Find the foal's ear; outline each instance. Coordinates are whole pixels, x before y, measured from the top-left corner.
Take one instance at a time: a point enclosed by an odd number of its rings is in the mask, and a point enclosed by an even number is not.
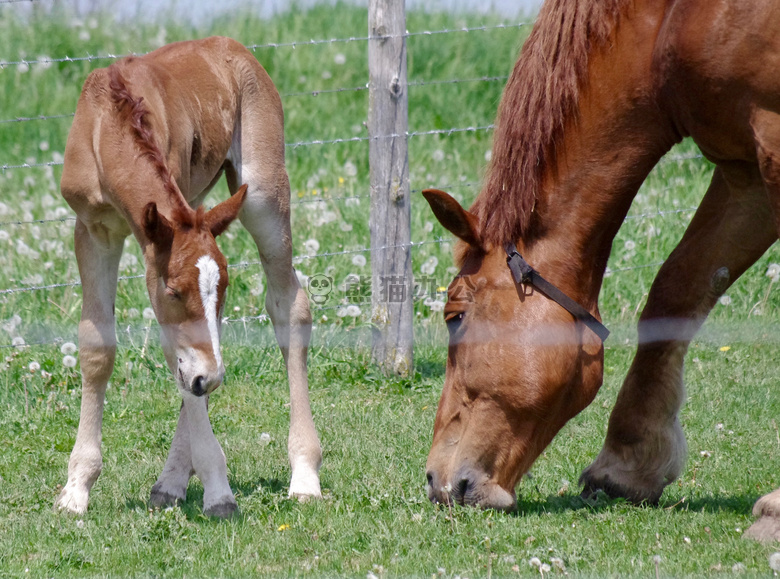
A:
[[[214,237],[223,233],[237,216],[242,206],[245,199],[248,186],[244,184],[227,200],[219,204],[206,213],[205,220],[206,225]]]
[[[144,232],[148,239],[155,245],[159,247],[168,247],[172,244],[173,236],[173,227],[170,221],[158,211],[156,203],[150,202],[145,206],[143,216],[143,226]]]
[[[422,192],[438,221],[448,230],[456,236],[470,245],[477,248],[481,248],[478,218],[472,213],[466,210],[451,196],[445,192],[434,189],[427,189]]]

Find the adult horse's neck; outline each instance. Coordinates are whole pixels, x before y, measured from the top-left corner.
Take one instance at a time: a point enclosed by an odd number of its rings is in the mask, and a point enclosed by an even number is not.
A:
[[[659,92],[652,64],[656,36],[662,21],[665,3],[650,0],[637,2],[580,0],[576,2],[554,0],[542,13],[510,80],[503,99],[494,144],[494,162],[483,193],[472,208],[479,215],[485,240],[496,247],[513,240],[531,265],[588,308],[595,306],[611,245],[641,183],[658,160],[680,138],[659,104]],[[524,115],[544,114],[553,115],[541,127],[551,133],[523,135],[540,131],[538,122],[529,127]],[[586,10],[602,11],[605,4],[612,4],[613,14],[597,13],[589,20]],[[592,21],[593,17],[609,21],[600,34]],[[544,39],[550,26],[556,26],[554,42]],[[573,11],[576,22],[567,23],[567,12]],[[512,174],[521,170],[522,176]]]

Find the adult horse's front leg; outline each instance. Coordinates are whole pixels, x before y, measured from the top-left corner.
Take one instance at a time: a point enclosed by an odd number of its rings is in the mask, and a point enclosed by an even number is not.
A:
[[[289,494],[302,499],[321,497],[319,470],[321,462],[321,448],[311,412],[308,388],[307,358],[312,322],[307,295],[300,286],[292,266],[292,254],[289,209],[289,183],[284,167],[278,167],[276,172],[268,179],[261,181],[265,190],[252,183],[240,217],[242,222],[252,235],[258,248],[267,280],[266,308],[273,323],[276,338],[286,363],[290,392],[290,425],[288,441],[288,454],[292,471]],[[257,175],[260,171],[249,173]]]
[[[80,416],[76,441],[68,464],[68,479],[55,504],[57,508],[80,514],[86,512],[90,491],[102,468],[102,456],[101,449],[103,408],[107,383],[113,370],[116,350],[114,303],[117,288],[118,266],[122,251],[124,237],[113,235],[102,226],[97,226],[91,233],[81,220],[77,220],[75,230],[75,249],[82,282],[83,303],[81,320],[79,326],[79,353],[82,377],[82,394]]]
[[[720,169],[716,169],[709,190],[680,243],[662,267],[654,282],[639,323],[639,347],[610,417],[605,443],[598,457],[582,474],[583,494],[589,494],[600,489],[612,496],[620,496],[637,503],[642,501],[657,502],[666,486],[678,477],[684,465],[686,452],[685,438],[677,416],[685,396],[683,381],[683,361],[690,341],[720,296],[777,238],[763,187],[755,179],[736,174],[742,181],[727,181]]]

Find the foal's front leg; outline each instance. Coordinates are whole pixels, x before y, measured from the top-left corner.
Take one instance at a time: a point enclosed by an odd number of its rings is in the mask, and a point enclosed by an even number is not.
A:
[[[186,493],[189,480],[195,472],[193,467],[189,424],[188,424],[186,407],[182,401],[179,418],[169,454],[162,472],[151,490],[150,505],[159,507],[182,502],[186,499]]]
[[[75,231],[75,249],[82,282],[83,302],[81,320],[79,324],[79,354],[82,377],[82,393],[80,417],[75,444],[68,464],[68,480],[55,503],[56,508],[80,514],[86,512],[90,491],[102,468],[102,456],[101,449],[103,408],[107,383],[113,370],[116,350],[114,303],[117,288],[118,266],[123,247],[123,237],[114,235],[100,226],[91,234],[81,220],[77,220]]]
[[[610,417],[606,439],[600,455],[581,475],[585,495],[599,490],[637,502],[657,502],[666,486],[678,477],[684,465],[686,450],[685,438],[678,417],[685,395],[683,383],[683,361],[689,342],[721,295],[776,239],[776,231],[770,218],[766,195],[760,184],[737,190],[727,183],[721,171],[717,168],[708,192],[679,245],[662,267],[654,282],[639,323],[639,347]]]

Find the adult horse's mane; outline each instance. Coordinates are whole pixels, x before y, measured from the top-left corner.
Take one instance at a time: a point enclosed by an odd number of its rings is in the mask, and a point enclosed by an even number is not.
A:
[[[567,123],[576,120],[580,93],[586,76],[590,53],[608,41],[627,0],[547,0],[543,5],[536,22],[506,86],[499,110],[493,144],[493,154],[484,187],[471,209],[479,217],[483,242],[499,245],[519,239],[529,232],[531,214],[539,192],[544,171],[555,160],[556,146]]]
[[[119,68],[120,63],[115,63],[108,68],[110,96],[118,111],[128,123],[133,135],[135,143],[139,147],[142,156],[148,158],[161,179],[164,189],[172,199],[176,212],[175,219],[185,226],[198,226],[192,219],[192,211],[186,211],[187,206],[170,172],[163,154],[157,143],[148,118],[150,113],[143,102],[143,97],[136,97],[131,93],[126,81]],[[199,211],[195,213],[196,219],[201,220],[205,212]],[[121,62],[127,64],[134,60],[130,57]]]

